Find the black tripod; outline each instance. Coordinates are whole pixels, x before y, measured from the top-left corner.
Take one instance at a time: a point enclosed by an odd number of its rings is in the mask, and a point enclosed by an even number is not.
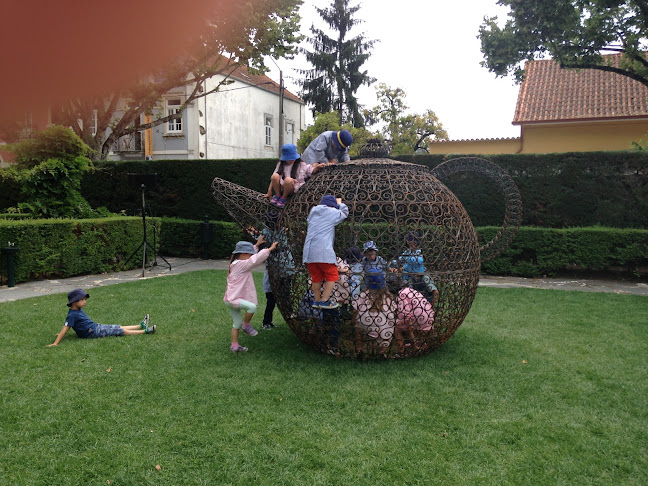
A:
[[[129,182],[135,182],[139,183],[141,188],[142,208],[143,234],[143,241],[139,246],[129,257],[125,262],[123,266],[125,267],[135,255],[142,249],[142,276],[146,275],[145,274],[147,249],[148,245],[147,236],[145,192],[146,186],[145,182],[155,183],[156,174],[128,174],[129,178]],[[150,266],[158,266],[156,248],[156,226],[154,223],[153,246],[154,260]],[[171,265],[161,254],[160,256],[171,270]]]

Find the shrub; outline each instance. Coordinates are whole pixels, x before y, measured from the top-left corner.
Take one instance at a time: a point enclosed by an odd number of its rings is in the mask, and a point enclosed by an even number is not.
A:
[[[572,273],[592,275],[601,274],[617,274],[629,277],[648,276],[648,230],[632,229],[621,229],[598,227],[559,229],[528,227],[522,227],[508,249],[494,259],[482,265],[482,271],[487,274],[532,277],[565,275]],[[493,227],[476,228],[481,241],[489,241],[500,228]]]
[[[85,274],[106,272],[121,269],[125,260],[137,249],[143,238],[142,219],[126,217],[112,217],[101,219],[69,220],[54,219],[46,220],[0,221],[0,242],[13,242],[19,249],[16,255],[16,282],[21,282],[46,278],[61,278]],[[1,258],[0,263],[0,281],[6,282],[7,274],[6,258]],[[125,269],[137,267],[142,261],[134,257]],[[152,224],[156,220],[147,220],[147,227],[152,232]]]

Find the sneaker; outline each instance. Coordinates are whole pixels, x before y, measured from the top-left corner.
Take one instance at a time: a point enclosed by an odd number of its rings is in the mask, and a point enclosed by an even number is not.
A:
[[[262,325],[262,328],[265,330],[270,330],[274,328],[276,326],[272,323],[266,323]]]
[[[321,306],[322,302],[321,301],[317,301],[313,300],[312,303],[312,308],[315,309],[319,309],[323,308]]]
[[[140,326],[141,329],[145,329],[148,328],[149,320],[149,314],[146,314],[143,321],[141,321]]]
[[[338,302],[334,300],[332,298],[327,301],[321,302],[319,308],[324,309],[334,309],[338,307],[340,307],[339,306]]]
[[[251,336],[255,336],[259,333],[258,332],[252,325],[248,324],[244,324],[242,328],[244,332]]]
[[[281,208],[285,207],[287,200],[284,198],[279,197],[275,203],[274,203],[277,207]]]
[[[271,200],[270,203],[272,204],[276,204],[279,198],[279,196],[278,195],[274,195]]]
[[[145,330],[146,335],[147,334],[151,334],[156,332],[156,325],[152,325],[154,326],[148,327]]]
[[[233,353],[243,352],[247,352],[248,350],[248,348],[240,345],[237,345],[236,349],[234,346],[230,346],[230,351]]]

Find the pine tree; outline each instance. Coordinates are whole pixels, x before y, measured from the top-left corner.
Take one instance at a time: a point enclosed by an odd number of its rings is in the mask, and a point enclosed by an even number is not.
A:
[[[302,86],[301,96],[308,103],[313,105],[313,114],[334,111],[339,113],[341,124],[349,123],[356,127],[364,127],[364,120],[355,93],[363,84],[369,85],[376,80],[360,69],[370,56],[369,52],[376,41],[366,39],[364,33],[347,40],[350,30],[363,20],[352,18],[361,6],[349,6],[349,0],[333,0],[328,9],[315,7],[320,16],[333,31],[337,32],[337,38],[332,38],[322,30],[311,26],[312,37],[307,40],[313,47],[313,51],[301,50],[313,69],[299,71],[305,76]]]

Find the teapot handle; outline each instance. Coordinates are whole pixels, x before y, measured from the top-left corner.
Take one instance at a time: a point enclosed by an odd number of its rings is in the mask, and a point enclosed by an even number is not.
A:
[[[480,257],[482,263],[493,259],[508,247],[518,231],[522,217],[522,205],[519,190],[510,175],[499,166],[488,160],[476,157],[462,157],[449,160],[438,165],[432,170],[432,174],[441,181],[446,177],[456,173],[465,172],[474,172],[485,176],[495,183],[504,195],[506,206],[506,210],[503,224],[496,236],[490,241],[480,247]]]

